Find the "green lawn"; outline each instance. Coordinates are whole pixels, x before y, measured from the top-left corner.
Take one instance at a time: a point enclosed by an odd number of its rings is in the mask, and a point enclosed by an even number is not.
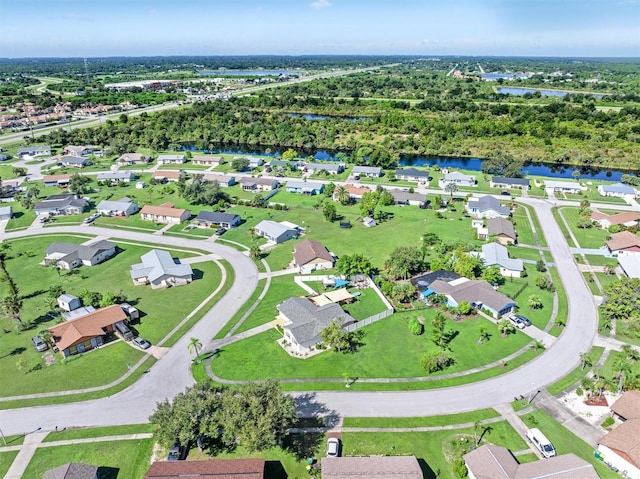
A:
[[[11,204],[13,212],[13,216],[7,223],[6,230],[7,232],[17,230],[24,229],[30,226],[36,218],[36,213],[32,210],[28,210],[21,206],[17,201]]]
[[[561,319],[567,320],[568,316],[568,301],[556,268],[550,268],[549,271],[551,275],[553,283],[557,287],[558,307],[558,312],[556,320]],[[564,329],[565,328],[554,326],[549,331],[549,333],[555,336],[559,336]]]
[[[593,455],[594,451],[593,447],[588,444],[557,422],[545,412],[541,410],[537,410],[529,414],[525,414],[522,418],[529,428],[535,427],[540,429],[543,433],[553,444],[558,455],[573,453],[590,463],[594,465],[599,476],[603,479],[618,479],[620,476],[607,468],[602,462],[595,459]]]
[[[4,477],[8,470],[11,466],[13,462],[19,451],[8,451],[4,452],[0,452],[0,477]]]
[[[526,265],[530,275],[525,278],[506,278],[505,283],[498,288],[499,292],[508,296],[516,300],[520,308],[520,313],[524,315],[531,320],[532,324],[542,329],[546,327],[552,313],[553,305],[553,294],[545,290],[542,290],[535,285],[535,280],[540,273],[536,272],[534,265]],[[536,310],[531,310],[528,306],[528,298],[532,295],[536,295],[542,300],[543,308]],[[554,281],[555,286],[561,289],[561,283]]]
[[[518,236],[518,242],[524,244],[536,246],[537,244],[534,237],[532,226],[526,211],[528,210],[534,223],[537,235],[541,246],[546,246],[546,242],[538,221],[534,210],[526,205],[518,204],[518,206],[512,214],[514,223]]]
[[[105,474],[105,477],[112,479],[118,478],[137,479],[143,479],[145,474],[149,467],[153,444],[153,439],[145,439],[141,440],[129,440],[113,442],[100,442],[53,447],[42,447],[37,449],[23,476],[24,479],[40,479],[46,471],[69,462],[80,462],[99,466]]]
[[[540,253],[538,249],[514,245],[510,245],[508,249],[509,255],[512,258],[516,258],[537,261],[541,260]],[[535,265],[531,264],[524,264],[527,270],[530,275],[534,275],[536,273],[535,269]]]
[[[249,299],[227,323],[217,334],[214,339],[223,338],[232,328],[243,316],[255,302],[263,291],[266,279],[259,280],[256,288],[253,293]]]
[[[489,408],[465,413],[443,415],[437,416],[402,418],[379,418],[357,417],[345,417],[343,420],[343,427],[360,428],[404,428],[427,427],[432,427],[471,423],[488,419],[498,417],[499,413],[493,409]]]
[[[127,364],[134,364],[145,355],[139,350],[121,342],[117,342],[75,358],[68,362],[61,362],[62,356],[49,351],[38,353],[32,347],[30,337],[42,330],[57,323],[58,318],[49,315],[50,309],[46,302],[48,288],[56,284],[61,284],[66,292],[78,295],[84,289],[104,293],[121,291],[142,313],[141,323],[133,326],[141,335],[155,344],[170,331],[218,285],[221,279],[221,268],[211,261],[193,264],[196,281],[186,286],[161,290],[132,285],[129,273],[130,265],[140,261],[140,256],[149,250],[150,246],[115,242],[122,249],[117,255],[104,263],[93,267],[82,267],[71,273],[57,273],[54,269],[43,267],[39,263],[45,250],[52,241],[64,241],[78,243],[86,241],[86,237],[46,235],[11,241],[10,258],[7,262],[8,271],[17,282],[24,299],[21,316],[31,329],[20,333],[7,318],[0,319],[0,324],[7,333],[0,335],[0,350],[6,351],[0,358],[0,376],[5,377],[19,377],[20,381],[8,381],[2,389],[2,395],[9,396],[96,386],[114,381],[127,371]],[[24,359],[27,374],[18,371],[17,364],[18,359]],[[195,252],[181,252],[173,254],[178,257],[192,256]],[[96,364],[100,364],[101,374],[97,380],[95,373]],[[5,294],[6,285],[0,284],[0,294]],[[104,281],[107,274],[110,281]]]
[[[398,313],[365,327],[364,345],[354,354],[344,354],[328,351],[304,360],[291,357],[275,342],[281,335],[276,331],[272,330],[224,347],[212,363],[213,371],[221,377],[228,379],[258,379],[268,377],[276,379],[291,378],[342,378],[343,374],[360,378],[392,378],[429,376],[420,366],[420,358],[426,352],[434,352],[436,348],[429,338],[430,326],[423,336],[414,336],[409,333],[407,324],[409,317],[418,315],[418,313]],[[443,373],[457,372],[496,361],[524,347],[531,341],[525,334],[516,334],[506,338],[501,337],[495,324],[484,319],[473,319],[459,322],[447,321],[447,327],[455,336],[450,344],[456,363]],[[490,340],[481,345],[477,343],[477,330],[480,325],[487,328],[491,336]],[[427,325],[435,314],[435,310],[423,310],[419,314],[426,318]],[[388,361],[393,357],[402,357],[403,361]],[[254,351],[260,351],[259,355],[250,354]]]
[[[605,266],[609,265],[613,266],[617,266],[617,260],[616,258],[599,255],[585,255],[587,260],[591,266]]]
[[[576,207],[561,207],[559,210],[560,215],[565,219],[581,248],[599,248],[605,244],[606,240],[610,233],[606,230],[595,227],[587,228],[578,228],[579,213],[580,209]]]
[[[58,432],[50,432],[45,438],[43,442],[54,442],[58,441],[91,438],[109,436],[148,433],[152,432],[152,426],[149,424],[139,424],[135,425],[128,425],[112,426],[92,428],[75,428],[62,430]]]
[[[581,380],[591,370],[587,367],[584,369],[580,366],[570,373],[558,381],[547,387],[547,389],[550,394],[555,395],[569,388]],[[600,358],[605,348],[595,346],[589,351],[588,355],[591,363],[595,365]]]

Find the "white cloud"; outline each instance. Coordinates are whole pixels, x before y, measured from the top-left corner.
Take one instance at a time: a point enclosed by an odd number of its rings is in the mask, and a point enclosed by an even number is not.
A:
[[[317,9],[324,8],[332,6],[332,3],[328,0],[317,0],[310,4],[311,8]]]

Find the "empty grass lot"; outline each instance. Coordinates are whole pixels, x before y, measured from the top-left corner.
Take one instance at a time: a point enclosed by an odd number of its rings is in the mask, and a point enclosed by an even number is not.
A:
[[[417,313],[398,313],[365,327],[364,345],[355,353],[345,354],[329,351],[304,360],[289,356],[275,341],[282,336],[274,329],[224,347],[212,363],[213,372],[224,379],[254,380],[269,377],[274,379],[297,378],[319,379],[326,378],[342,378],[345,373],[351,377],[366,378],[408,378],[439,375],[429,375],[420,367],[420,357],[427,352],[433,352],[437,349],[430,339],[430,321],[435,314],[435,310],[424,310],[418,314],[425,317],[426,333],[420,336],[414,336],[409,333],[407,324],[409,316],[417,316]],[[451,330],[455,336],[450,345],[456,363],[443,373],[456,372],[497,361],[509,354],[524,348],[531,340],[525,334],[517,333],[507,338],[501,337],[494,323],[479,318],[459,322],[447,321],[447,330]],[[482,344],[477,343],[479,326],[486,327],[491,336],[489,341]],[[250,354],[253,351],[260,351],[259,355]],[[389,358],[403,358],[391,362]]]
[[[536,246],[537,244],[534,237],[533,230],[527,211],[529,211],[532,220],[541,246],[546,246],[546,242],[538,222],[535,210],[523,204],[518,204],[518,207],[513,211],[512,216],[518,237],[518,242],[524,244]]]
[[[606,240],[610,235],[608,231],[594,226],[590,228],[578,228],[579,213],[580,209],[576,207],[563,207],[558,210],[561,217],[565,219],[571,231],[574,235],[579,244],[579,247],[586,248],[599,248],[605,244]],[[564,227],[564,223],[560,224]]]
[[[142,479],[149,467],[151,454],[153,447],[153,439],[144,439],[140,440],[128,440],[113,442],[98,442],[63,446],[38,448],[35,453],[22,477],[26,479],[40,479],[46,471],[69,462],[80,462],[100,466],[99,474],[104,473],[100,477],[112,479],[119,478]]]

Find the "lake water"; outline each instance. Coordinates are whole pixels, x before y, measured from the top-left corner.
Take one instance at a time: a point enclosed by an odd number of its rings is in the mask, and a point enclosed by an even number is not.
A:
[[[540,176],[557,178],[574,179],[574,171],[578,171],[580,179],[594,179],[612,181],[620,181],[622,174],[636,174],[637,172],[618,170],[607,170],[595,168],[584,168],[566,167],[550,164],[531,164],[523,166],[523,175]],[[443,157],[402,156],[399,162],[399,167],[418,166],[425,166],[430,167],[434,166],[463,169],[473,171],[481,171],[482,160],[477,158]],[[266,157],[279,157],[287,148],[277,148],[271,149],[264,147],[244,145],[236,147],[223,147],[211,150],[205,150],[204,153],[219,154],[246,155],[254,155]],[[297,149],[301,157],[313,156],[314,160],[327,161],[339,161],[334,157],[339,151],[321,150],[306,151]],[[185,145],[182,150],[196,151],[193,145]]]
[[[290,116],[295,117],[303,117],[308,120],[315,121],[319,121],[333,118],[338,119],[345,121],[356,122],[364,121],[373,119],[370,117],[346,117],[325,115],[309,114],[305,114],[291,113]]]
[[[290,75],[299,75],[300,73],[296,72],[281,70],[264,70],[258,69],[260,70],[205,70],[197,72],[199,75],[210,76],[267,76]]]
[[[499,87],[497,89],[498,93],[503,94],[509,94],[519,96],[521,96],[527,93],[531,93],[540,92],[541,96],[554,97],[563,97],[569,94],[580,94],[579,92],[573,92],[558,90],[550,90],[530,88],[512,87]],[[599,94],[584,92],[582,94],[595,97],[599,99],[603,97],[603,95]]]

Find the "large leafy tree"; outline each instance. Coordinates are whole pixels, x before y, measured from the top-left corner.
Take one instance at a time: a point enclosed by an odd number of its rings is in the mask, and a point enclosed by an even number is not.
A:
[[[423,253],[419,248],[411,246],[401,246],[394,249],[389,257],[384,264],[384,268],[392,279],[405,279],[424,270],[426,266],[423,260]]]
[[[619,328],[624,329],[633,334],[640,334],[640,310],[637,305],[640,304],[640,279],[636,278],[631,279],[627,278],[623,278],[610,284],[605,290],[605,298],[600,308],[604,321],[610,324],[614,321],[618,321]]]
[[[336,270],[340,273],[348,277],[351,277],[358,274],[362,274],[369,275],[374,272],[374,268],[371,263],[370,259],[361,254],[356,253],[351,255],[344,255],[340,257],[336,263]]]
[[[70,177],[69,191],[76,194],[81,195],[88,193],[90,190],[90,186],[91,180],[89,177],[78,174],[80,173],[75,173]]]

